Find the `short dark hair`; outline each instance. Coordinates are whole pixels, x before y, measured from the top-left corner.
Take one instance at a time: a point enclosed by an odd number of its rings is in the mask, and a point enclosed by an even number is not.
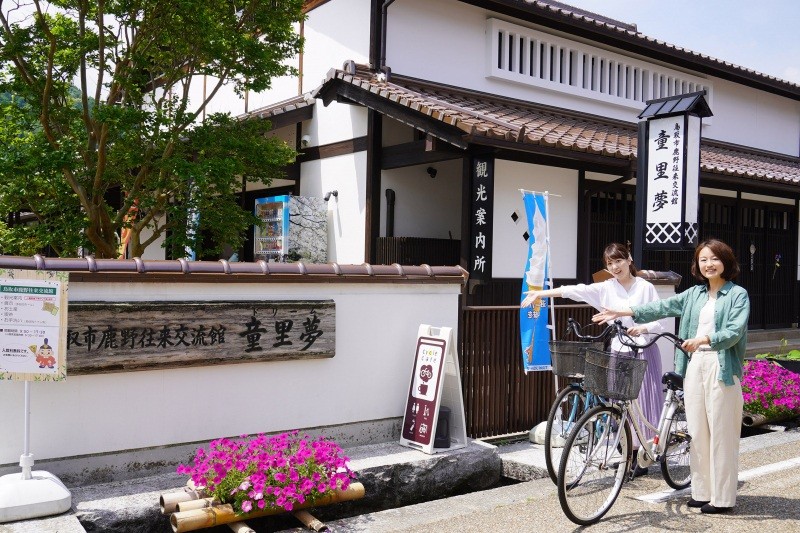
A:
[[[604,250],[603,258],[605,263],[607,263],[611,260],[619,259],[632,260],[632,258],[629,250],[625,245],[618,243],[610,243]],[[632,276],[637,277],[638,271],[634,263],[631,261],[630,270]]]
[[[722,241],[717,239],[707,239],[699,243],[695,249],[694,258],[691,268],[691,272],[694,277],[700,281],[708,282],[702,274],[699,267],[699,255],[702,249],[708,247],[716,257],[722,261],[724,270],[721,277],[727,281],[734,279],[740,274],[740,269],[738,261],[731,247]]]

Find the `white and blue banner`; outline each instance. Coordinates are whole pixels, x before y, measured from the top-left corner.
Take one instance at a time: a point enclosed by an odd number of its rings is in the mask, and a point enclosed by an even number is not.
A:
[[[547,194],[522,190],[528,225],[528,256],[522,281],[521,300],[525,298],[526,291],[549,289],[550,268],[550,260],[547,200]],[[533,371],[552,370],[549,346],[551,333],[548,327],[550,313],[548,303],[549,299],[545,298],[528,307],[520,309],[520,326],[523,366],[525,372]]]

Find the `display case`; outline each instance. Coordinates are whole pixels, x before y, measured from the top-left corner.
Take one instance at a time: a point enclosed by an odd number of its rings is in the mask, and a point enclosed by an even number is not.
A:
[[[327,259],[327,210],[325,201],[320,198],[284,195],[255,199],[255,215],[263,222],[263,227],[256,226],[254,234],[254,259],[275,262],[301,261],[315,263],[325,263]]]

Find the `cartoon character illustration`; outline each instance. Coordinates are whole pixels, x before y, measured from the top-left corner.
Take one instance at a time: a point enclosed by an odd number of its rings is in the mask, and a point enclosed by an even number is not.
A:
[[[36,361],[39,365],[40,368],[45,368],[45,366],[53,370],[56,360],[53,354],[52,347],[48,344],[48,340],[46,337],[43,344],[41,345],[36,353]]]

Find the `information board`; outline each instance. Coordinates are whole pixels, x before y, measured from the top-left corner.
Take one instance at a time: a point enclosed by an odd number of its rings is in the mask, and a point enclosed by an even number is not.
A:
[[[466,446],[466,429],[463,400],[457,354],[454,347],[451,328],[437,328],[427,325],[421,325],[418,332],[413,370],[407,395],[400,441],[402,445],[418,449],[426,453],[434,453]],[[441,422],[447,424],[445,437],[449,441],[446,446],[436,447],[436,436]],[[439,415],[442,406],[449,409],[448,418],[440,420]]]
[[[0,269],[0,378],[10,380],[35,381],[58,381],[66,378],[67,288],[68,273],[64,272]]]

